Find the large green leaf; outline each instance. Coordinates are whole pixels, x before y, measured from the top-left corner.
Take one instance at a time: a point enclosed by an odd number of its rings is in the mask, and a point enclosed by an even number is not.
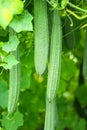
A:
[[[31,14],[26,10],[20,15],[15,16],[11,23],[10,22],[10,27],[12,27],[16,32],[27,31],[32,31],[33,30],[32,21],[33,18]]]
[[[4,44],[3,43],[2,49],[8,53],[8,52],[15,51],[16,50],[19,43],[19,40],[16,35],[12,35],[9,40],[9,42],[8,42]]]
[[[12,19],[13,17],[13,15],[22,13],[23,9],[23,2],[20,0],[0,0],[0,26],[1,26],[5,29]]]
[[[5,127],[5,130],[17,130],[19,126],[22,126],[23,124],[23,115],[18,111],[16,112],[15,112],[14,116],[11,118],[7,117],[7,115],[5,114],[3,115],[2,126]]]
[[[12,67],[13,66],[17,64],[18,64],[18,62],[15,58],[14,55],[10,54],[8,56],[4,58],[4,63],[1,65],[6,69],[11,69]]]

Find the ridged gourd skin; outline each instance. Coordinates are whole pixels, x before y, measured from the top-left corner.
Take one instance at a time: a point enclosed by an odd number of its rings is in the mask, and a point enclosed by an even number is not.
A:
[[[61,64],[61,60],[62,44],[62,31],[61,20],[60,15],[58,10],[54,10],[53,13],[52,28],[51,40],[50,55],[48,70],[48,74],[47,87],[47,96],[49,101],[51,102],[51,100],[53,100],[56,96],[56,91],[59,85],[60,77]]]
[[[44,130],[55,130],[56,126],[58,123],[57,110],[56,101],[54,98],[50,103],[47,97],[46,102],[46,110],[45,114],[46,112],[45,117],[45,123]]]
[[[34,54],[35,54],[34,56],[35,68],[38,75],[42,75],[44,72],[46,68],[48,59],[48,55],[49,41],[49,34],[48,23],[47,8],[47,4],[46,0],[34,0],[34,34],[35,40],[34,38],[35,42],[35,45],[34,43],[35,47]]]
[[[86,81],[87,79],[87,28],[86,30],[86,35],[85,40],[86,38],[85,43],[84,51],[83,62],[83,75]]]
[[[8,106],[8,115],[12,115],[16,109],[19,97],[20,87],[20,63],[18,63],[18,64],[13,66],[10,70],[10,72],[9,77],[10,75],[9,82],[9,91]],[[19,62],[19,46],[16,51],[11,52],[11,54],[15,56],[15,57]]]

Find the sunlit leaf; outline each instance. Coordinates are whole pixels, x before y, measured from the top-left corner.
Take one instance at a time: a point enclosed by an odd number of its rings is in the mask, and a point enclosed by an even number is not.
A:
[[[16,35],[12,35],[9,40],[9,42],[8,42],[4,44],[3,43],[2,49],[8,53],[8,52],[15,51],[16,50],[19,43],[19,40]]]
[[[13,17],[13,15],[22,13],[23,9],[23,2],[20,0],[0,0],[0,25],[5,29],[12,19]]]
[[[8,56],[4,58],[4,62],[6,63],[3,63],[3,67],[6,69],[11,69],[12,67],[13,66],[17,64],[18,64],[18,62],[12,54],[9,54]]]
[[[26,10],[20,15],[15,16],[11,23],[10,22],[10,26],[17,32],[26,31],[32,31],[33,30],[32,21],[33,18],[31,14]]]

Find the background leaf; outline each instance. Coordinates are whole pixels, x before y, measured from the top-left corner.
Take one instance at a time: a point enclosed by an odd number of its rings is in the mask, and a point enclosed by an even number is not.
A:
[[[6,81],[2,80],[0,80],[0,105],[2,108],[6,108],[7,106],[8,96],[8,92],[7,85]],[[3,99],[4,99],[4,100],[3,101]]]
[[[32,70],[28,68],[23,66],[22,68],[21,77],[21,90],[23,91],[30,88],[31,82],[31,78]],[[28,72],[28,73],[27,74],[27,72]]]

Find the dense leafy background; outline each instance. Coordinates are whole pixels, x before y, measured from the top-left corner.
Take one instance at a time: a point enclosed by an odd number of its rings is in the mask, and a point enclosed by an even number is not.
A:
[[[33,11],[33,1],[26,0],[24,3],[20,0],[13,0],[15,1],[7,0],[0,0],[0,26],[1,24],[0,31],[0,130],[43,130],[44,123],[45,109],[45,98],[47,78],[47,69],[42,77],[38,77],[35,71],[34,64],[34,41],[33,20],[34,16]],[[85,25],[87,25],[87,19],[79,20],[72,16],[70,17],[73,22],[73,27],[70,26],[71,22],[65,13],[61,11],[61,15],[63,34],[63,44],[62,59],[61,76],[60,85],[57,94],[58,117],[59,122],[58,126],[58,130],[87,130],[87,122],[86,124],[87,116],[87,84],[83,76],[82,71],[84,51],[84,48],[86,40],[85,36],[86,34],[86,27],[82,28]],[[8,91],[9,87],[9,69],[18,62],[16,60],[9,52],[16,48],[19,43],[20,47],[20,51],[21,73],[21,83],[20,96],[18,104],[18,108],[13,117],[9,118],[7,114]],[[12,27],[17,33],[18,38],[14,36],[10,41],[10,46],[8,39],[9,31],[8,26]],[[85,0],[79,1],[81,0],[77,0],[72,2],[77,6],[81,1],[81,7],[87,9],[87,1]]]

